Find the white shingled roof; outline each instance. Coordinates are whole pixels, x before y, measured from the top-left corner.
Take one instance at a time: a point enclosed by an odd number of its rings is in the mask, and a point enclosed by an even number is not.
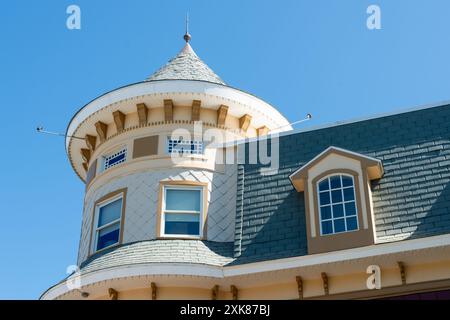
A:
[[[183,49],[165,65],[148,78],[146,81],[165,80],[198,80],[210,82],[225,85],[225,82],[220,79],[196,54],[190,45],[187,42]]]

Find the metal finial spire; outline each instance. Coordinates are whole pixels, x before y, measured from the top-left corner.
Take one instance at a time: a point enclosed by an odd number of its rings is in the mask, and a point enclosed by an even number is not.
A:
[[[189,15],[187,12],[186,17],[186,31],[184,37],[183,37],[187,44],[191,39],[191,35],[189,33]]]

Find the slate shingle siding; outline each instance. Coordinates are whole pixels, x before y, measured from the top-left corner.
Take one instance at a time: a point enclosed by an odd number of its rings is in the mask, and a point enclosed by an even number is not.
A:
[[[306,231],[303,193],[297,193],[289,181],[289,175],[328,147],[335,146],[377,158],[383,161],[385,175],[378,181],[372,181],[373,200],[377,237],[380,242],[415,238],[450,233],[450,105],[436,107],[293,134],[280,137],[280,169],[277,175],[262,176],[259,171],[260,166],[247,164],[241,166],[238,177],[238,196],[236,220],[236,237],[234,245],[235,263],[241,263],[303,255],[307,254]]]

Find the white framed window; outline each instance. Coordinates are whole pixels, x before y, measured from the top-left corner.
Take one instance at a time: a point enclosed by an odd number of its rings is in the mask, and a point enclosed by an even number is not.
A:
[[[317,189],[320,219],[320,227],[321,235],[327,235],[353,231],[358,230],[358,215],[356,202],[354,178],[350,175],[338,174],[334,174],[324,178],[317,183]]]
[[[200,155],[204,153],[204,145],[203,141],[197,140],[188,140],[174,139],[168,138],[167,143],[167,152],[170,154],[175,153]]]
[[[203,195],[204,187],[200,186],[164,186],[161,213],[161,235],[167,237],[180,237],[199,238],[203,236],[202,226],[203,216]]]
[[[95,252],[110,247],[119,243],[120,239],[123,198],[123,194],[120,194],[112,198],[97,204],[95,210],[95,223],[94,236],[95,238],[93,250]]]
[[[125,162],[127,158],[127,148],[123,148],[119,150],[104,156],[103,157],[103,164],[102,171],[104,171],[110,168]]]

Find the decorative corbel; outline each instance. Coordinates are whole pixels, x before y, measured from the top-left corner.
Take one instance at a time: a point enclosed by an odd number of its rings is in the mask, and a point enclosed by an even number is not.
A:
[[[84,161],[88,163],[90,161],[91,155],[91,151],[88,149],[81,149],[81,154]]]
[[[148,113],[148,109],[145,103],[140,103],[135,106],[137,106],[137,110],[139,121],[139,125],[142,126],[146,124],[147,123]]]
[[[234,300],[238,300],[238,290],[236,286],[232,285],[231,285],[230,289],[231,287],[232,299]]]
[[[107,124],[104,123],[100,121],[96,122],[98,123],[95,123],[96,130],[99,137],[101,143],[102,143],[106,140],[107,136]]]
[[[212,289],[212,300],[217,300],[219,291],[219,285],[215,285]]]
[[[244,132],[246,132],[250,124],[252,117],[250,115],[246,114],[240,118],[239,121],[239,125],[240,129]]]
[[[405,266],[403,262],[397,262],[400,272],[401,279],[402,283],[402,285],[405,285],[406,283],[406,271]]]
[[[257,129],[257,135],[259,136],[263,136],[268,134],[269,132],[269,128],[267,126],[263,126]]]
[[[199,100],[193,100],[192,104],[192,108],[191,119],[193,121],[199,121],[200,119],[200,113],[201,101]]]
[[[110,300],[118,300],[118,293],[115,289],[111,288],[108,289],[108,294],[110,298]]]
[[[228,106],[224,105],[221,105],[217,111],[217,125],[220,126],[224,126],[225,124],[226,119],[228,111]]]
[[[303,281],[301,277],[299,276],[297,276],[296,279],[298,291],[298,295],[300,300],[303,300]]]
[[[157,298],[157,287],[155,283],[153,282],[151,282],[152,298],[152,300],[156,300]]]
[[[329,293],[329,286],[328,277],[326,273],[324,272],[321,273],[321,274],[323,285],[325,295],[328,295]]]
[[[96,137],[91,135],[85,135],[85,141],[86,145],[91,152],[92,154],[95,149],[96,145]]]
[[[167,99],[165,100],[164,101],[164,105],[165,121],[173,121],[173,102],[171,99]]]
[[[126,115],[120,111],[118,110],[112,113],[116,127],[116,131],[119,133],[123,131],[125,127],[125,121]]]

